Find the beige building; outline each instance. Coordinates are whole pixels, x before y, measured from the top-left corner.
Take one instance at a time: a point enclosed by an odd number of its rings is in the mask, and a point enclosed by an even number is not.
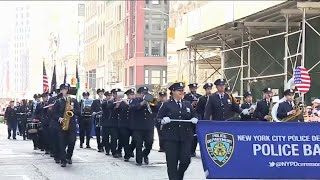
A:
[[[171,83],[175,81],[186,81],[187,84],[195,81],[201,84],[214,81],[216,79],[221,77],[219,73],[211,74],[215,71],[208,62],[209,62],[216,68],[220,68],[220,49],[216,47],[205,48],[197,47],[197,53],[193,49],[189,49],[185,44],[185,42],[190,40],[190,37],[194,35],[233,21],[255,13],[281,3],[285,1],[170,1],[170,24],[169,28],[174,29],[174,36],[168,38],[168,83]],[[195,62],[198,65],[194,66]],[[192,69],[196,67],[195,71]],[[194,74],[196,71],[196,77]]]

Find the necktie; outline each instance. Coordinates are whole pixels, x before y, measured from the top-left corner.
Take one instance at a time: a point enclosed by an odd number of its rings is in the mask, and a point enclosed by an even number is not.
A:
[[[180,100],[179,102],[178,100],[177,104],[181,110],[181,108],[182,108]]]
[[[223,95],[220,95],[221,106],[225,105],[224,104],[223,99],[224,98]]]

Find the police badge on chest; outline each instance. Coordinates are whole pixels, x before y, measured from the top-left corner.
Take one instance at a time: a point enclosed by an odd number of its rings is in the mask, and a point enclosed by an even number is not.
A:
[[[230,99],[227,100],[228,104],[232,104]]]
[[[189,113],[191,112],[190,108],[186,108],[188,114]]]

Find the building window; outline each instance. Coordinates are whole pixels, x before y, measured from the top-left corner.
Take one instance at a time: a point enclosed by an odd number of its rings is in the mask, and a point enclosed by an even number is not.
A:
[[[149,0],[145,0],[145,4],[149,4]]]
[[[149,30],[149,20],[145,20],[145,30]]]
[[[153,85],[158,84],[162,85],[166,83],[167,81],[167,76],[166,67],[161,67],[157,66],[155,67],[149,66],[145,66],[145,84],[149,84]]]
[[[160,56],[161,54],[160,55],[161,47],[161,41],[157,41],[153,40],[151,42],[151,56]]]
[[[119,5],[118,8],[118,17],[119,19],[117,20],[121,21],[122,19],[121,5]]]
[[[146,69],[145,72],[145,84],[149,84],[149,70]]]
[[[134,85],[134,67],[129,67],[129,85]]]
[[[149,56],[149,42],[147,39],[144,43],[144,48],[145,46],[144,50],[145,56]]]
[[[161,31],[161,21],[153,21],[152,24],[152,30],[155,31]]]
[[[128,71],[127,67],[126,69],[125,67],[125,86],[128,86],[128,81],[127,83],[128,77],[127,79],[128,74],[127,70]]]
[[[151,71],[151,84],[161,84],[161,71],[159,70],[155,70]]]
[[[162,73],[162,84],[166,84],[167,82],[167,74],[166,70],[163,70]]]
[[[160,3],[159,0],[152,0],[152,4],[154,5],[158,5]]]

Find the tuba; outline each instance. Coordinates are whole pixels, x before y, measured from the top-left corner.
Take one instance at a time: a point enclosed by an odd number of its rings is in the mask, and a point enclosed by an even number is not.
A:
[[[295,104],[294,110],[296,111],[295,113],[288,116],[285,118],[279,120],[282,122],[286,122],[295,120],[300,116],[303,114],[304,108],[302,104],[301,107],[298,103],[296,106]]]
[[[71,119],[74,115],[74,114],[71,109],[72,108],[71,101],[71,97],[67,97],[65,109],[64,115],[63,119],[64,119],[62,123],[62,129],[63,131],[67,131],[69,129],[70,117]]]

